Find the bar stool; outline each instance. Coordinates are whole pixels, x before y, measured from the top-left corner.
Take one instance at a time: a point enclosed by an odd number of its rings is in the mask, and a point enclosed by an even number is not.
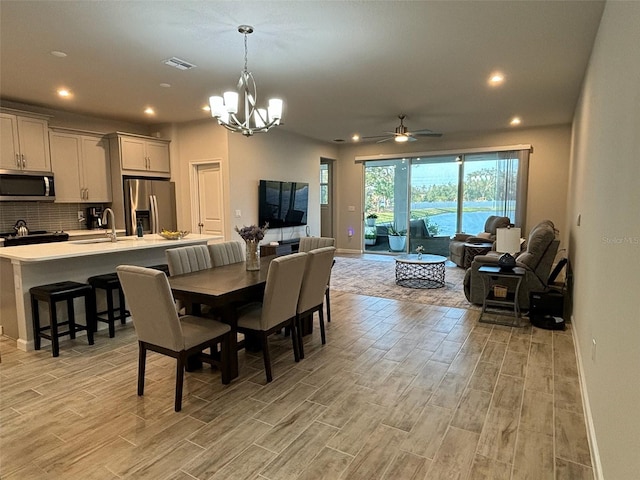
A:
[[[108,323],[109,337],[112,338],[115,336],[115,321],[119,319],[123,325],[126,323],[126,317],[130,315],[125,306],[125,298],[117,273],[106,274],[89,277],[88,282],[91,286],[93,290],[93,294],[95,309],[95,316],[96,320]],[[97,299],[96,292],[99,289],[105,290],[107,305],[107,309],[102,311],[97,311]],[[118,292],[119,304],[117,308],[117,315],[113,300],[113,293],[114,289]],[[106,319],[104,316],[106,313]]]
[[[35,350],[41,350],[41,337],[51,341],[53,357],[59,357],[59,337],[69,335],[71,339],[75,339],[78,331],[86,330],[89,345],[94,345],[94,338],[93,334],[96,328],[94,314],[95,308],[93,291],[90,285],[71,281],[66,281],[33,287],[30,290]],[[84,297],[86,326],[75,324],[74,298]],[[40,326],[39,301],[48,303],[50,326]],[[56,303],[63,300],[67,301],[68,321],[58,322],[56,307]],[[59,332],[59,327],[68,325],[68,331]],[[44,332],[49,330],[50,334]]]

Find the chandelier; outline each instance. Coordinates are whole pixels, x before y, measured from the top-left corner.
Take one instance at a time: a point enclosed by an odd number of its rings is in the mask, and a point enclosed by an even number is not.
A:
[[[238,32],[244,35],[244,68],[240,76],[236,91],[230,91],[224,92],[223,96],[211,96],[209,100],[211,115],[217,120],[220,125],[233,132],[242,134],[248,137],[256,133],[266,132],[273,127],[280,124],[283,107],[283,100],[276,98],[269,99],[267,109],[257,107],[257,93],[255,81],[252,74],[247,68],[247,35],[253,33],[253,27],[248,25],[239,25]],[[239,96],[243,96],[243,105],[239,106]],[[241,114],[245,115],[243,120]]]

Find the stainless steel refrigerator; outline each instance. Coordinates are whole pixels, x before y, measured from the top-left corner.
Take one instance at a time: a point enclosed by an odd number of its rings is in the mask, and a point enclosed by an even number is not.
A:
[[[124,180],[125,225],[127,235],[135,235],[139,220],[142,224],[144,233],[158,233],[163,229],[177,231],[175,183],[167,180],[154,180],[129,178]]]

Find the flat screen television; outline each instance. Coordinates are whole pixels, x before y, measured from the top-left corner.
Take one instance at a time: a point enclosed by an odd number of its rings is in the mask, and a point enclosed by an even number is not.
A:
[[[259,226],[269,223],[269,228],[281,228],[285,227],[306,225],[307,221],[308,199],[309,187],[308,183],[264,180],[260,180],[259,187]]]

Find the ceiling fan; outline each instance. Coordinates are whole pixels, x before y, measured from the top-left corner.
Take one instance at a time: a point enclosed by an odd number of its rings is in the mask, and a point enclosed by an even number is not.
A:
[[[410,141],[416,141],[418,137],[440,137],[443,135],[428,129],[409,131],[403,122],[406,116],[402,114],[398,116],[401,124],[395,128],[395,132],[386,132],[386,135],[362,137],[362,140],[373,139],[381,139],[376,142],[380,143],[393,140],[399,143]]]

